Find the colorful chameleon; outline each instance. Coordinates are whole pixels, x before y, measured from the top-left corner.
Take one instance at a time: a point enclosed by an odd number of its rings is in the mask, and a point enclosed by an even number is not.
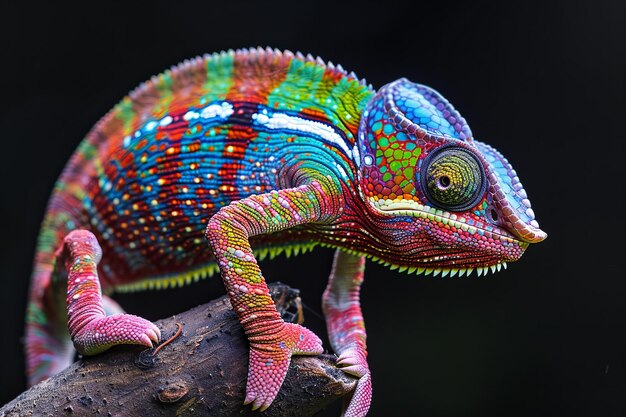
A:
[[[54,188],[39,237],[28,310],[26,346],[28,379],[32,385],[68,366],[74,356],[71,344],[84,355],[97,354],[116,344],[152,345],[160,340],[159,328],[142,318],[127,314],[105,294],[113,292],[186,285],[218,270],[251,346],[245,403],[262,410],[271,404],[283,382],[292,354],[320,354],[323,348],[317,336],[302,326],[281,321],[256,260],[283,252],[299,254],[320,244],[338,248],[323,302],[330,339],[343,370],[360,378],[344,415],[365,416],[371,401],[371,378],[366,359],[366,334],[358,298],[366,257],[388,265],[393,269],[427,275],[458,276],[495,271],[518,259],[530,244],[545,239],[515,171],[500,153],[475,139],[464,119],[440,94],[429,88],[400,78],[377,91],[340,67],[308,56],[268,49],[228,51],[189,60],[141,85],[98,122],[77,149]]]

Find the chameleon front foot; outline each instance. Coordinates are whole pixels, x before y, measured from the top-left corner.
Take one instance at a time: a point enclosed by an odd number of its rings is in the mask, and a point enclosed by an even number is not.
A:
[[[115,315],[95,318],[87,323],[78,331],[72,335],[73,344],[79,352],[86,355],[93,355],[104,351],[115,345],[124,344],[135,344],[150,347],[159,342],[161,336],[159,328],[149,321],[137,316],[128,314],[117,314]]]
[[[371,403],[372,393],[372,389],[371,374],[366,359],[366,353],[364,349],[354,347],[346,349],[337,359],[337,364],[345,372],[359,378],[357,385],[348,402],[344,403],[344,410],[342,414],[343,417],[362,417],[366,415]]]
[[[299,324],[284,323],[278,332],[265,336],[249,336],[251,344],[248,375],[247,382],[245,404],[252,404],[252,409],[263,411],[270,406],[277,394],[286,376],[290,361],[292,355],[317,355],[323,352],[321,340],[312,332]]]

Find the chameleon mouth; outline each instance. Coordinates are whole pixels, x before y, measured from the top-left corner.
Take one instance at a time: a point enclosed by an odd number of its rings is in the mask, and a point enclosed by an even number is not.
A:
[[[420,204],[414,201],[382,199],[371,199],[373,207],[380,213],[386,216],[400,215],[430,220],[444,225],[465,231],[472,235],[476,234],[504,242],[517,244],[525,249],[528,245],[528,243],[517,238],[511,233],[505,229],[492,225],[481,223],[477,223],[472,225],[467,223],[466,219],[434,207]]]

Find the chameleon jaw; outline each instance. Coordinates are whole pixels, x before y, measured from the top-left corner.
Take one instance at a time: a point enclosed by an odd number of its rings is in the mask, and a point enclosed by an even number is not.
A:
[[[518,244],[524,249],[528,248],[528,243],[515,238],[507,231],[499,227],[490,225],[485,228],[467,224],[465,218],[459,217],[455,214],[439,209],[418,203],[412,200],[398,199],[395,200],[370,198],[371,205],[377,212],[385,216],[406,216],[419,218],[433,221],[465,231],[473,235],[477,233],[484,236],[505,242]]]

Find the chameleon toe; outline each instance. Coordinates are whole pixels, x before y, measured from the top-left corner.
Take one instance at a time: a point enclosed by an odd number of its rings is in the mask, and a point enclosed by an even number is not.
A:
[[[134,344],[152,347],[153,343],[158,343],[160,336],[160,332],[154,324],[138,316],[126,314],[118,314],[116,315],[96,318],[90,321],[73,335],[73,342],[78,351],[88,355],[102,352],[115,345],[126,344]]]

